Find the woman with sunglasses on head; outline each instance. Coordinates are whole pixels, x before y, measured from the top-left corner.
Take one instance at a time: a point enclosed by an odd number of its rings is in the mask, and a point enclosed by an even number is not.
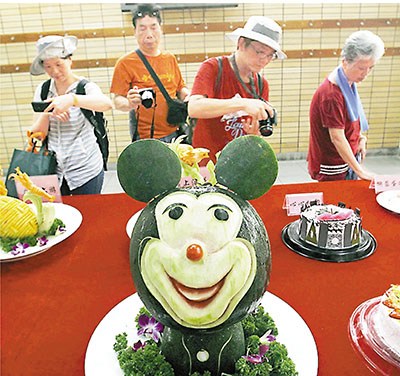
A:
[[[37,49],[37,55],[31,65],[30,72],[34,76],[47,73],[51,80],[43,82],[36,88],[33,101],[38,102],[44,100],[51,104],[42,112],[35,114],[34,123],[30,128],[31,132],[43,132],[47,137],[48,149],[56,152],[57,164],[56,172],[59,177],[61,195],[96,194],[101,193],[104,177],[103,158],[94,133],[94,127],[84,115],[81,109],[103,112],[112,108],[112,103],[110,98],[102,93],[101,89],[93,82],[88,82],[85,86],[86,95],[80,95],[76,94],[79,82],[84,78],[76,75],[72,70],[72,55],[77,46],[77,38],[73,36],[65,36],[51,35],[39,39],[36,45]],[[46,98],[42,98],[43,88],[49,82]]]
[[[227,143],[235,138],[245,134],[256,134],[269,135],[273,130],[269,128],[269,133],[260,132],[260,120],[262,125],[269,119],[275,117],[275,110],[269,102],[269,88],[267,80],[259,73],[264,67],[277,58],[285,60],[286,56],[280,48],[281,28],[275,21],[266,17],[254,16],[249,19],[243,28],[239,28],[226,36],[237,44],[236,50],[232,55],[209,59],[202,63],[195,77],[188,108],[190,116],[198,119],[194,129],[193,146],[209,148],[211,158],[215,160],[215,153],[221,150]]]

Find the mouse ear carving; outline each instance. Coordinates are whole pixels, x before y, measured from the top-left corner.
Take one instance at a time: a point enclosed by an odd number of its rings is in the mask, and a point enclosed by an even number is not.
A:
[[[173,189],[178,185],[181,178],[181,165],[178,157],[169,147],[159,140],[153,139],[146,139],[133,142],[124,149],[120,155],[117,162],[117,173],[119,181],[122,187],[127,194],[138,201],[147,202],[159,194],[167,190]]]
[[[278,163],[274,152],[269,144],[263,137],[254,135],[247,135],[237,138],[227,144],[222,151],[217,161],[215,168],[215,175],[218,183],[225,186],[247,200],[258,198],[268,191],[276,180],[278,172]]]

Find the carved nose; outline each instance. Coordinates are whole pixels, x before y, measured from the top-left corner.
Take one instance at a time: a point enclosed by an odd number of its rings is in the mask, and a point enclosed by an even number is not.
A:
[[[194,261],[198,261],[202,259],[203,257],[203,251],[201,246],[197,244],[192,244],[187,247],[186,255],[189,260]]]

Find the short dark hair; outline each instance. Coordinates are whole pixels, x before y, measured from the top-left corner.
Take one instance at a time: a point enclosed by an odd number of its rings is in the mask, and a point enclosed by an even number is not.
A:
[[[162,21],[160,13],[160,8],[151,4],[139,4],[137,8],[133,13],[133,15],[132,22],[134,27],[136,28],[136,23],[137,19],[145,17],[146,15],[150,17],[156,17],[160,25],[161,25]]]

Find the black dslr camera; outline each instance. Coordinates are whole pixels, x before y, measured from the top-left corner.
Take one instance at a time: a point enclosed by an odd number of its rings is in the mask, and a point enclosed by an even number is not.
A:
[[[142,105],[146,108],[151,108],[155,102],[156,96],[156,92],[151,88],[144,88],[139,90],[139,93],[141,97],[141,101]]]
[[[273,131],[273,127],[277,125],[277,112],[274,108],[273,111],[273,116],[271,117],[267,110],[268,118],[268,119],[259,121],[259,129],[262,136],[266,136],[267,137],[272,135]]]

